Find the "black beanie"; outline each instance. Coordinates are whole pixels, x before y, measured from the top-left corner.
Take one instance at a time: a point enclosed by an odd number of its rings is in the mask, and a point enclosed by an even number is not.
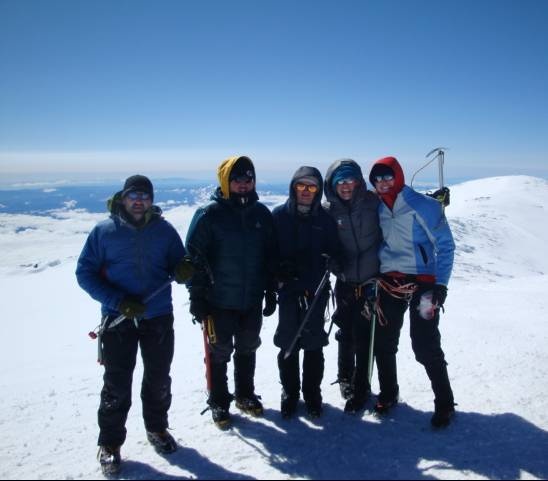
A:
[[[387,165],[383,164],[377,164],[373,166],[373,167],[370,174],[369,179],[372,185],[375,186],[375,181],[374,179],[376,176],[391,175],[395,176],[395,173],[393,169]]]
[[[255,172],[254,165],[248,157],[242,156],[237,160],[232,169],[230,175],[230,180],[233,180],[239,177],[247,177],[255,179]]]
[[[123,189],[122,194],[122,198],[130,192],[141,192],[148,193],[153,201],[154,195],[153,186],[150,180],[146,176],[140,175],[134,175],[126,179]]]

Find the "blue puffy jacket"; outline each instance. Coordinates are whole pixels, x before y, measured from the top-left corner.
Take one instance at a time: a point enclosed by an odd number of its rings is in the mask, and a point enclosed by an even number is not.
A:
[[[110,218],[98,224],[90,233],[77,263],[76,275],[79,285],[94,299],[102,303],[102,315],[119,315],[118,306],[124,297],[129,296],[142,300],[168,280],[173,275],[175,266],[185,255],[185,249],[180,237],[173,226],[162,217],[159,209],[155,207],[144,226],[138,228],[126,220],[122,214],[118,203],[114,202]],[[147,303],[144,317],[148,319],[173,313],[171,287],[167,287]]]

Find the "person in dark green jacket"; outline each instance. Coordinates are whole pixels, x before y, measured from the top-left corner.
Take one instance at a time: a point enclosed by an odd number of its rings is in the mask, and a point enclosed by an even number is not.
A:
[[[189,287],[190,297],[190,312],[199,323],[207,320],[209,327],[209,354],[211,362],[210,378],[211,388],[208,401],[214,421],[219,428],[226,429],[230,424],[229,408],[232,399],[227,382],[227,365],[234,350],[234,374],[236,406],[241,410],[253,415],[262,415],[263,407],[255,392],[254,381],[256,350],[261,345],[260,334],[263,315],[268,316],[273,314],[276,308],[276,298],[273,272],[276,264],[276,248],[272,215],[266,206],[260,203],[255,188],[256,177],[253,162],[247,157],[239,156],[226,159],[218,169],[219,186],[208,205],[197,210],[187,234],[187,250],[198,269]],[[262,305],[265,297],[267,302],[264,311]]]

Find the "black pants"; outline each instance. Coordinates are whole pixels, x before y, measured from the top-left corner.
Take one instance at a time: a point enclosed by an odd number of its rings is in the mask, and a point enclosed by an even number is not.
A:
[[[248,397],[254,394],[254,379],[256,359],[256,351],[261,344],[260,333],[262,325],[262,308],[260,304],[255,307],[246,311],[239,311],[220,309],[214,309],[212,316],[216,339],[215,343],[210,343],[211,367],[211,377],[212,385],[209,402],[228,409],[232,397],[228,391],[227,365],[234,351],[234,370],[235,396],[239,398]]]
[[[321,387],[324,371],[324,361],[323,348],[315,350],[304,350],[302,376],[302,390],[304,399],[307,404],[316,405],[322,403]],[[301,386],[299,372],[299,354],[300,350],[296,349],[287,359],[284,359],[285,351],[282,349],[278,355],[278,365],[282,386],[287,396],[299,399]]]
[[[98,445],[121,446],[127,437],[125,425],[131,404],[132,382],[138,347],[140,347],[144,367],[141,394],[144,423],[147,431],[158,432],[165,430],[168,426],[168,413],[171,403],[171,378],[169,374],[174,352],[173,316],[169,315],[141,321],[137,329],[132,320],[127,320],[111,330],[106,331],[102,338],[104,354],[104,382],[98,414],[98,420],[100,431]]]
[[[423,365],[430,380],[435,397],[435,404],[442,406],[453,405],[454,401],[447,370],[447,366],[444,353],[441,348],[441,337],[439,329],[439,310],[433,319],[427,320],[421,317],[418,308],[422,294],[432,289],[433,285],[425,284],[419,284],[419,288],[414,294],[409,304],[405,301],[397,300],[381,289],[380,294],[380,304],[387,322],[386,326],[377,326],[375,340],[375,354],[378,370],[380,389],[380,399],[386,401],[394,400],[398,395],[399,389],[397,378],[397,371],[396,354],[398,350],[399,339],[405,313],[409,306],[410,312],[410,332],[413,350],[416,360]]]
[[[355,397],[366,397],[370,390],[368,375],[368,369],[370,338],[370,321],[362,314],[366,300],[366,291],[362,288],[358,288],[349,284],[338,282],[336,288],[337,310],[334,317],[339,329],[336,335],[338,343],[338,378],[350,380],[353,386]]]

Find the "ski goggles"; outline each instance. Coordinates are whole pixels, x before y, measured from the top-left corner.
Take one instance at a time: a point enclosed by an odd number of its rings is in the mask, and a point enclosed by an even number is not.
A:
[[[299,183],[295,184],[295,188],[298,192],[302,192],[307,191],[314,194],[318,192],[319,191],[319,187],[315,185],[311,185]]]
[[[377,183],[379,182],[386,181],[386,182],[394,180],[394,178],[395,178],[393,174],[386,174],[382,175],[378,175],[372,177],[376,184]]]
[[[133,191],[131,191],[125,195],[132,201],[139,200],[149,200],[151,197],[149,193],[143,192]]]

